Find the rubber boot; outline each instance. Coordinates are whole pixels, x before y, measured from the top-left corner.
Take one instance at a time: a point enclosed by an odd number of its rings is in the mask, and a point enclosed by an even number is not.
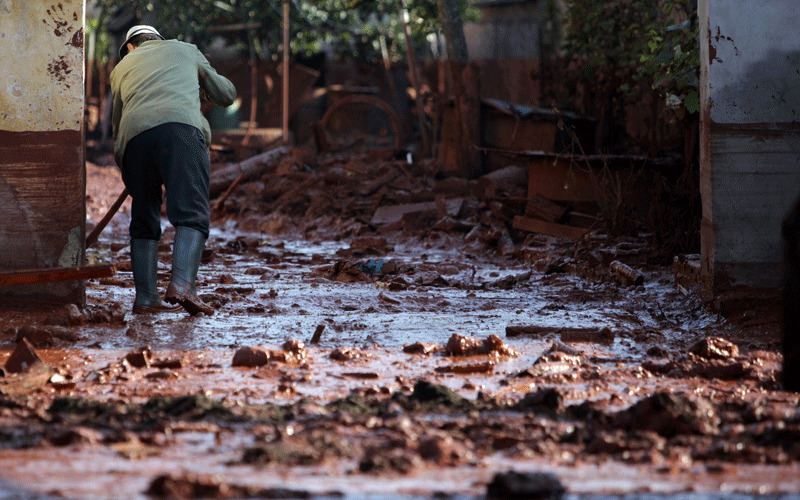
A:
[[[180,226],[176,228],[173,247],[172,276],[165,297],[165,301],[171,304],[179,304],[188,312],[193,315],[200,313],[210,315],[214,313],[214,309],[203,302],[196,294],[195,283],[205,242],[205,238],[201,232],[191,228]]]
[[[133,309],[133,314],[155,314],[167,312],[175,313],[180,312],[181,308],[177,306],[170,306],[162,302],[157,289],[158,241],[146,239],[132,239],[131,244],[131,263],[136,293]]]

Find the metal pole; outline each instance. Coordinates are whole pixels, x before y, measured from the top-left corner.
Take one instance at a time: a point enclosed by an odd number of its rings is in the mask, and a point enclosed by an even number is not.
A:
[[[289,0],[283,0],[283,86],[282,131],[284,144],[288,144],[289,140],[289,59],[290,55],[289,40],[289,19],[290,7]]]

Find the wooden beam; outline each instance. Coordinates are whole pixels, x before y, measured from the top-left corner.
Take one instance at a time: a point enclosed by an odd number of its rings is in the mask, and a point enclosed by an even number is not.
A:
[[[98,265],[94,266],[51,268],[34,269],[0,272],[0,286],[24,285],[29,284],[49,282],[68,281],[74,281],[113,276],[116,272],[116,268],[112,265]]]
[[[579,240],[585,235],[586,229],[569,226],[521,216],[515,216],[512,226],[516,229],[543,234],[563,238]]]

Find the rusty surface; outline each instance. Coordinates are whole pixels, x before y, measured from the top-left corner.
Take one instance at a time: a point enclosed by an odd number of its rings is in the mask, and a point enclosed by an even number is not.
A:
[[[0,286],[8,286],[25,285],[37,283],[46,283],[66,281],[75,281],[114,276],[115,270],[114,265],[101,265],[99,266],[81,266],[61,268],[47,268],[22,270],[7,272],[0,272]]]
[[[85,227],[85,207],[84,202],[85,180],[83,140],[80,131],[63,130],[43,132],[18,132],[0,131],[0,164],[2,171],[0,178],[0,218],[3,222],[3,234],[0,241],[3,250],[0,254],[0,270],[74,266],[81,265]],[[60,285],[32,285],[21,290],[0,289],[0,294],[43,294],[80,299],[83,293],[83,283],[74,282]]]

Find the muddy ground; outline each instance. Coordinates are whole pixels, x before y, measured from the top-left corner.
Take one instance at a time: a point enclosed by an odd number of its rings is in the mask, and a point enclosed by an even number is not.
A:
[[[1,364],[0,392],[0,498],[398,498],[532,498],[585,495],[709,497],[765,494],[800,499],[800,395],[782,391],[778,380],[781,358],[775,301],[741,298],[719,313],[675,280],[669,257],[643,233],[611,238],[599,226],[579,242],[513,231],[509,223],[526,186],[443,178],[432,164],[384,154],[335,154],[318,156],[297,148],[256,180],[238,185],[213,211],[212,231],[198,281],[198,293],[217,310],[213,316],[132,316],[134,292],[127,243],[128,203],[87,253],[87,264],[115,264],[116,276],[87,281],[85,308],[26,302],[4,303],[0,315]],[[95,154],[88,168],[87,209],[91,229],[123,188],[108,156]],[[159,271],[162,292],[168,280],[172,229],[165,220]],[[379,208],[412,203],[430,204],[406,214]],[[622,263],[641,278],[633,282],[610,263]],[[216,169],[230,160],[217,152]]]

